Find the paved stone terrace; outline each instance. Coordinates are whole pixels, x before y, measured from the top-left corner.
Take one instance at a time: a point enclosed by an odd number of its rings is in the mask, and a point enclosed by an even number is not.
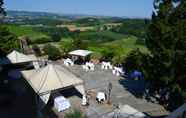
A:
[[[92,90],[96,92],[101,91],[106,91],[108,86],[108,83],[111,82],[113,87],[112,88],[111,96],[112,104],[119,104],[123,105],[127,104],[137,109],[142,112],[146,113],[151,116],[167,115],[168,113],[163,107],[159,105],[154,103],[148,102],[144,99],[140,99],[135,97],[128,89],[129,86],[136,86],[136,84],[139,84],[134,81],[131,81],[126,79],[122,77],[117,77],[113,75],[111,70],[101,70],[101,66],[96,64],[95,71],[93,71],[85,72],[80,65],[76,65],[72,67],[66,67],[66,68],[77,76],[84,80],[85,84],[85,89],[88,90]],[[90,105],[87,110],[87,115],[93,117],[93,116],[97,117],[108,112],[110,112],[113,110],[113,106],[111,109],[109,106],[95,104],[95,102],[94,101],[90,101]],[[119,82],[121,81],[125,81],[123,83]]]

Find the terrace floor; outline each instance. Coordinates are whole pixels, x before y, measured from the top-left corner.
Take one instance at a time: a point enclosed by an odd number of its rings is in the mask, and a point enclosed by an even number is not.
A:
[[[66,68],[77,76],[84,80],[85,85],[85,89],[92,92],[92,96],[89,102],[90,105],[86,107],[81,106],[81,98],[75,95],[73,96],[69,96],[67,97],[70,101],[72,105],[72,109],[65,111],[65,113],[71,110],[74,108],[79,109],[85,113],[88,118],[99,118],[108,114],[114,111],[114,105],[118,104],[123,105],[127,104],[133,107],[141,112],[143,112],[153,117],[158,116],[167,115],[168,113],[161,105],[154,103],[148,102],[144,99],[140,98],[137,98],[129,88],[139,86],[140,83],[137,81],[128,80],[122,77],[117,77],[112,74],[111,70],[101,70],[101,69],[100,65],[96,65],[96,67],[95,71],[85,72],[80,65],[76,65],[72,67],[64,67]],[[24,83],[19,83],[19,81],[16,85],[14,80],[14,84],[15,88],[18,88],[18,91],[23,91],[22,94],[15,98],[12,98],[13,104],[12,104],[6,108],[4,107],[0,109],[0,115],[4,118],[14,118],[12,117],[19,118],[34,118],[32,117],[36,115],[36,108],[34,99],[35,99],[33,95],[29,93],[33,93],[33,91],[26,91],[31,89],[23,89],[24,85]],[[95,99],[96,93],[100,91],[106,92],[108,87],[109,82],[112,83],[111,101],[111,105],[105,104],[107,103],[99,104],[97,103]],[[45,118],[57,118],[57,116],[61,118],[65,117],[63,112],[55,112],[55,110],[52,110],[56,113],[55,114],[50,110],[45,112],[47,113]],[[108,116],[105,117],[109,118]]]
[[[112,74],[111,70],[101,70],[101,69],[100,65],[96,65],[96,67],[95,71],[85,72],[80,65],[76,65],[72,67],[66,67],[66,68],[77,76],[84,80],[85,84],[85,89],[89,91],[93,91],[95,94],[100,91],[106,92],[108,87],[109,82],[112,83],[112,88],[111,97],[112,105],[104,104],[101,105],[96,103],[95,99],[93,97],[90,101],[90,105],[86,109],[86,115],[90,117],[91,118],[96,118],[103,115],[113,111],[114,109],[113,105],[119,104],[122,105],[128,104],[141,112],[143,112],[153,117],[168,115],[168,113],[161,105],[154,103],[148,102],[144,99],[142,98],[138,98],[131,92],[130,88],[134,88],[137,86],[143,85],[143,81],[141,84],[139,81],[125,79],[124,77],[117,77]]]

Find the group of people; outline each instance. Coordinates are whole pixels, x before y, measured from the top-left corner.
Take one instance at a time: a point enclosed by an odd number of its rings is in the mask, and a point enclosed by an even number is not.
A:
[[[125,72],[124,72],[122,67],[117,67],[115,66],[112,71],[113,75],[120,76],[125,74]]]
[[[74,64],[74,62],[70,59],[68,58],[64,60],[64,65],[69,66],[73,66]]]
[[[96,100],[98,104],[100,104],[104,102],[105,100],[106,102],[106,94],[103,92],[98,92],[96,96]],[[89,101],[90,97],[89,95],[83,95],[82,102],[81,104],[84,106],[85,106],[89,105]]]
[[[90,62],[86,62],[84,66],[83,64],[82,66],[85,71],[90,71],[88,70],[93,71],[95,70],[95,66],[94,63]]]
[[[110,69],[110,71],[113,67],[110,62],[107,62],[103,61],[101,67],[101,69],[106,70]]]
[[[120,66],[113,66],[111,63],[111,62],[102,61],[101,65],[101,69],[104,70],[112,70],[113,75],[120,76],[125,74],[125,72],[124,72],[122,67]],[[94,71],[95,69],[95,64],[91,62],[86,62],[83,66],[82,64],[82,68],[87,72],[90,71]],[[68,58],[64,60],[64,64],[67,66],[73,66],[74,64],[74,62],[70,59]]]

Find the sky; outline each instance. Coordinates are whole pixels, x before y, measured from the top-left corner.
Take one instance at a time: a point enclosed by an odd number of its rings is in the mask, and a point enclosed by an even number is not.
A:
[[[153,0],[4,0],[5,4],[6,5],[4,7],[8,10],[14,10],[33,11],[40,11],[56,13],[69,14],[77,14],[96,15],[112,16],[129,17],[144,17],[148,18],[151,17],[153,6]]]

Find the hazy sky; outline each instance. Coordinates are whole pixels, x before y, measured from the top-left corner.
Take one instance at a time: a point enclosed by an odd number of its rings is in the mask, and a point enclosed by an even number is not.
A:
[[[16,10],[35,11],[41,11],[58,13],[62,13],[79,14],[101,15],[115,16],[119,16],[138,17],[150,17],[152,12],[152,7],[153,0],[4,0],[5,2],[5,8],[9,10]]]

